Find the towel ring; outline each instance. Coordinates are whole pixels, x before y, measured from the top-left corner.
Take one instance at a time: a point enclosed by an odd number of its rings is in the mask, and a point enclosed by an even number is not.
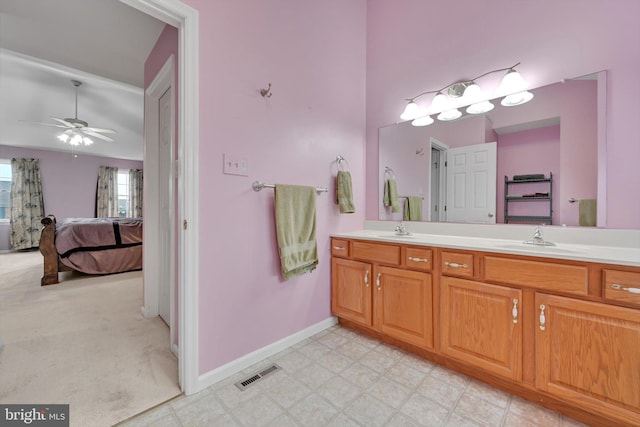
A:
[[[393,170],[390,167],[386,166],[385,167],[385,175],[389,175],[392,179],[395,179],[395,174]]]
[[[341,155],[338,155],[336,158],[337,166],[338,164],[338,169],[341,171],[348,171],[348,163],[346,159]],[[346,170],[345,168],[343,162],[347,164]]]

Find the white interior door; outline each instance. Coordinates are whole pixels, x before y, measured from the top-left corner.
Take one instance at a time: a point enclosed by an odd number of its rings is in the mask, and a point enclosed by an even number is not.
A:
[[[159,168],[159,184],[160,188],[159,195],[159,239],[160,263],[158,313],[167,325],[171,325],[171,296],[172,272],[170,260],[172,259],[171,251],[173,247],[170,225],[173,219],[172,193],[173,185],[173,176],[171,172],[173,168],[173,150],[172,89],[170,86],[158,100],[159,116],[158,130],[159,140],[159,164],[164,166]]]
[[[447,191],[446,220],[453,222],[464,222],[496,224],[496,186],[497,164],[497,142],[488,143],[450,149],[447,153]]]

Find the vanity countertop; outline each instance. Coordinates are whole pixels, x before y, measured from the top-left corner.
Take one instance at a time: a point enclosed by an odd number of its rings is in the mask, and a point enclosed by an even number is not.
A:
[[[640,267],[640,248],[562,243],[558,243],[554,246],[541,246],[525,244],[520,240],[486,238],[420,233],[412,233],[407,236],[401,236],[395,235],[394,231],[384,231],[372,229],[365,229],[357,231],[331,234],[331,237],[369,240],[374,241],[446,248],[461,249],[552,258],[634,266]]]

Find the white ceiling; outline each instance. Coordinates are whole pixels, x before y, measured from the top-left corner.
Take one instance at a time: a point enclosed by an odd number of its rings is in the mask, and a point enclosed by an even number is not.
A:
[[[165,24],[115,0],[0,0],[0,144],[58,151],[70,151],[69,146],[58,141],[55,137],[62,129],[26,123],[31,122],[54,123],[49,117],[75,117],[75,89],[69,80],[74,79],[82,81],[78,94],[78,118],[89,122],[89,126],[117,129],[114,143],[98,140],[89,148],[75,150],[79,153],[142,160],[144,62],[163,29]]]

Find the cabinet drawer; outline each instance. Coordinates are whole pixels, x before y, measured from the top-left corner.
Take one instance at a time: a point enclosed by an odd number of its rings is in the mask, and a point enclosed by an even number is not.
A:
[[[354,241],[351,246],[352,252],[351,254],[353,258],[384,264],[395,265],[400,265],[400,246],[388,245],[358,241]]]
[[[473,273],[474,261],[473,254],[446,252],[442,251],[442,274],[468,277],[473,277]]]
[[[606,299],[635,304],[640,305],[640,272],[632,272],[612,270],[608,270],[604,269],[604,295]]]
[[[337,239],[333,238],[331,244],[331,255],[336,256],[345,257],[349,257],[349,241],[342,239]]]
[[[484,261],[485,280],[494,281],[507,284],[526,286],[544,290],[560,291],[580,295],[588,295],[588,267],[543,262],[503,258],[487,256]]]
[[[405,252],[404,261],[406,266],[412,269],[422,270],[427,271],[432,269],[432,249],[414,248],[406,248]]]

